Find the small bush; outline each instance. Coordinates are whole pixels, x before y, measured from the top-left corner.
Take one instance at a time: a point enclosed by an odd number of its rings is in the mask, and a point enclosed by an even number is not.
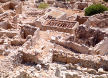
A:
[[[85,9],[85,15],[88,16],[95,15],[93,14],[103,13],[103,12],[108,10],[108,8],[105,6],[101,4],[94,4],[90,6]]]
[[[102,1],[108,2],[108,0],[104,0]]]
[[[47,8],[49,5],[46,3],[40,3],[38,7],[38,8],[43,9]]]

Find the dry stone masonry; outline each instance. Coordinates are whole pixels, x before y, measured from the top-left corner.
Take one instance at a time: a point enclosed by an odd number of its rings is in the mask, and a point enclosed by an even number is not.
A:
[[[73,22],[63,21],[59,20],[61,21],[57,20],[48,20],[44,26],[42,26],[42,30],[56,30],[60,32],[62,32],[73,33],[74,28],[78,26],[80,24],[78,22],[74,21]]]
[[[85,16],[84,13],[84,9],[90,5],[97,2],[94,0],[72,0],[68,1],[62,0],[0,0],[0,78],[108,78],[108,24],[107,22],[108,18],[108,13],[107,11],[103,13],[98,14],[91,16]],[[39,7],[42,3],[42,7],[47,5],[48,3],[48,7],[44,9],[40,9]],[[99,0],[99,2],[103,2],[101,1]]]

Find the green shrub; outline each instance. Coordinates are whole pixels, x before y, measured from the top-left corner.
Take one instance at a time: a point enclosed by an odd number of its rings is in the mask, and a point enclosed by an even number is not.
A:
[[[47,8],[49,5],[46,3],[40,3],[38,7],[38,8],[43,9]]]
[[[85,15],[88,16],[95,15],[93,14],[103,13],[103,12],[108,10],[108,8],[105,6],[101,4],[94,4],[90,6],[85,9]]]
[[[102,1],[108,2],[108,0],[104,0]]]

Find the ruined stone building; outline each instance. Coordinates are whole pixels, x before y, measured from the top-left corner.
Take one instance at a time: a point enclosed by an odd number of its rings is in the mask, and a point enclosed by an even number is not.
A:
[[[58,0],[4,0],[0,0],[0,78],[108,78],[108,24],[107,22],[108,18],[108,13],[107,11],[103,13],[98,14],[91,16],[85,16],[84,13],[84,9],[90,5],[94,3],[94,1],[90,0],[72,0],[67,2]],[[38,7],[41,1],[42,2],[49,4],[47,8],[43,9],[38,8]]]

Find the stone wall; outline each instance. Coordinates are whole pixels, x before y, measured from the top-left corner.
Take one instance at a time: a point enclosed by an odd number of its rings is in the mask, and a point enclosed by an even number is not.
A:
[[[25,35],[27,35],[26,38],[27,39],[25,43],[22,45],[25,49],[30,49],[28,48],[33,47],[37,44],[36,43],[40,38],[39,33],[40,29],[38,28],[34,28],[34,29],[34,31],[29,31],[32,30],[33,30],[33,29],[28,28],[31,30],[26,30],[24,31],[29,32]],[[32,27],[31,26],[31,28],[32,28]]]
[[[88,68],[92,68],[97,70],[98,69],[102,67],[103,68],[106,70],[108,70],[108,60],[107,56],[103,56],[105,57],[101,56],[93,55],[94,56],[89,55],[79,54],[70,53],[66,52],[61,52],[56,50],[52,50],[53,52],[53,60],[54,62],[58,62],[67,63],[78,64],[84,67]]]
[[[17,31],[13,31],[3,30],[1,31],[0,32],[0,37],[3,36],[4,33],[7,37],[12,38],[20,33]]]
[[[4,10],[8,10],[10,6],[10,2],[8,2],[4,4],[3,3],[2,7]]]
[[[4,3],[9,1],[11,0],[0,0],[1,3]]]
[[[40,38],[40,33],[39,35],[40,29],[38,28],[34,33],[33,37],[32,38],[32,46],[35,46],[37,42]]]
[[[62,32],[69,33],[73,33],[73,30],[71,29],[63,28],[55,27],[43,26],[42,26],[41,30],[45,31],[48,30],[52,30]]]
[[[99,54],[104,55],[108,55],[108,38],[105,38],[93,48],[95,52],[97,52]]]
[[[78,23],[80,24],[84,24],[87,20],[89,17],[87,16],[82,17],[78,16],[77,16],[75,20],[76,21],[80,22]]]
[[[101,28],[107,28],[108,24],[107,20],[108,22],[108,14],[106,13],[107,14],[104,13],[102,14],[97,14],[90,17],[88,19],[84,24],[88,26],[91,26]]]
[[[79,24],[79,23],[75,21],[71,22],[65,21],[53,20],[48,21],[50,22],[47,21],[45,25],[44,25],[39,29],[44,30],[53,30],[61,32],[72,33],[73,33],[75,26],[76,28]]]
[[[84,45],[81,45],[75,42],[69,41],[57,40],[53,41],[55,40],[51,40],[51,42],[53,42],[57,44],[68,48],[68,49],[72,49],[73,51],[78,52],[84,54],[89,54],[90,50],[88,49],[90,48]]]
[[[48,42],[46,43],[45,44],[46,41],[42,39],[40,39],[39,32],[41,30],[37,29],[34,33],[34,35],[32,36],[28,36],[28,38],[26,42],[22,45],[21,50],[19,49],[22,54],[23,52],[23,58],[22,56],[23,62],[23,63],[28,62],[38,64],[45,64],[51,62],[52,62],[52,54],[54,53],[50,52],[49,48],[46,52],[46,50],[42,50],[46,47],[47,49],[49,45],[50,46],[52,46],[52,44]],[[38,46],[40,47],[45,46],[42,48],[40,49],[35,47]],[[46,46],[44,45],[48,45]],[[40,43],[42,44],[39,44]]]
[[[80,26],[76,28],[74,32],[74,35],[72,36],[70,36],[66,38],[57,39],[53,40],[53,39],[50,41],[60,45],[72,50],[76,52],[78,52],[84,54],[93,54],[91,55],[96,54],[105,55],[106,53],[106,56],[108,52],[107,51],[107,47],[106,43],[107,45],[107,40],[104,40],[105,36],[106,37],[108,38],[108,34],[105,33],[98,30],[97,30],[90,28],[89,28],[85,26]],[[103,43],[104,45],[102,48]]]
[[[25,42],[25,40],[23,39],[13,39],[15,40],[11,40],[11,46],[22,46]]]
[[[3,21],[1,22],[0,23],[0,28],[7,29],[11,29],[12,27],[10,23],[8,22],[10,21]]]
[[[14,1],[11,1],[7,2],[4,4],[0,6],[4,9],[2,10],[15,10],[16,14],[21,14],[22,12],[22,6],[21,2]]]
[[[88,7],[88,3],[86,2],[77,2],[74,4],[74,8],[77,9],[83,10],[84,8]]]
[[[35,30],[36,32],[37,28],[33,26],[27,25],[23,25],[22,24],[20,33],[22,38],[26,38],[28,35],[32,35],[33,37]]]
[[[3,19],[8,17],[9,15],[10,14],[6,12],[1,14],[0,15],[0,21],[3,21]]]
[[[19,4],[15,6],[16,14],[21,14],[22,12],[22,3],[19,3]]]
[[[0,9],[0,14],[4,13],[4,10],[1,6]]]
[[[93,46],[93,47],[97,44],[102,40],[105,38],[103,37],[108,37],[108,33],[107,35],[106,33],[96,29],[87,27],[88,26],[79,26],[79,27],[75,29],[75,38],[78,39],[77,42],[81,44],[84,44],[88,46]],[[81,40],[81,41],[78,42],[78,40]],[[80,42],[81,42],[82,43],[80,43]]]

